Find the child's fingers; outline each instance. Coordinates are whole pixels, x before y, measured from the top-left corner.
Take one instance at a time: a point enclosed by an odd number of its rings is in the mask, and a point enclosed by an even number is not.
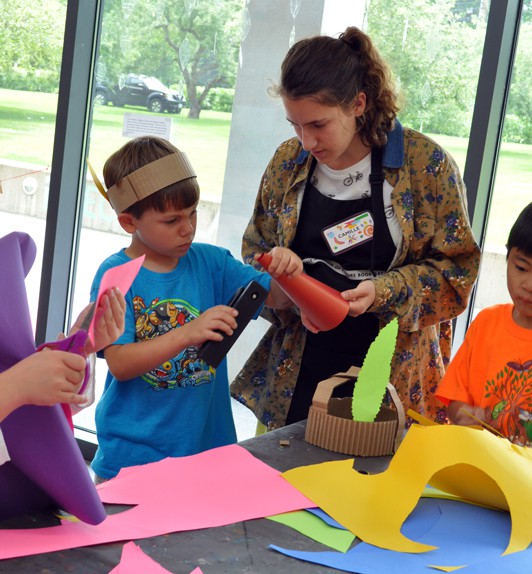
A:
[[[125,315],[126,305],[125,300],[118,288],[113,288],[106,291],[101,298],[94,322],[94,350],[98,351],[106,347],[113,342],[123,333],[125,326]]]
[[[225,318],[212,318],[207,322],[206,326],[208,330],[213,332],[216,334],[222,333],[226,335],[232,335],[234,331],[237,327],[237,321],[232,317],[229,316]]]
[[[207,318],[207,317],[214,320],[221,320],[230,324],[236,325],[236,318],[238,315],[238,310],[232,307],[225,305],[220,305],[210,308],[201,315]]]
[[[202,336],[204,340],[211,340],[218,341],[222,340],[224,336],[232,335],[237,326],[236,316],[238,315],[238,311],[231,307],[224,305],[220,305],[209,309],[201,314],[199,318],[192,322],[192,324],[197,322],[198,328],[201,324],[201,330],[204,332]]]
[[[109,313],[109,318],[114,318],[116,322],[125,314],[126,306],[125,300],[119,289],[115,287],[106,291],[105,295],[106,301],[105,300],[106,306],[105,310]]]

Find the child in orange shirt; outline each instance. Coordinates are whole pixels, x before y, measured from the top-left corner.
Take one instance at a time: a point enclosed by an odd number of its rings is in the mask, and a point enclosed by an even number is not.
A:
[[[496,305],[482,310],[470,325],[464,341],[448,369],[435,395],[448,406],[448,418],[455,424],[467,425],[476,424],[473,416],[489,424],[514,443],[528,446],[532,446],[532,202],[521,213],[510,231],[507,246],[507,287],[513,303]]]

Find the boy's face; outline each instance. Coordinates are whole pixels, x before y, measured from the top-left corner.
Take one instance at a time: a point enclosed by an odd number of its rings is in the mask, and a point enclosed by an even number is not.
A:
[[[147,255],[152,254],[173,259],[178,259],[186,255],[194,238],[197,224],[197,203],[192,206],[181,210],[169,210],[162,213],[153,209],[146,210],[139,219],[133,217],[132,222],[135,228],[134,234],[137,240],[143,244],[147,251]]]
[[[517,248],[513,247],[509,252],[507,264],[507,284],[509,293],[514,304],[514,308],[513,317],[517,324],[528,329],[532,329],[532,257],[527,256]]]

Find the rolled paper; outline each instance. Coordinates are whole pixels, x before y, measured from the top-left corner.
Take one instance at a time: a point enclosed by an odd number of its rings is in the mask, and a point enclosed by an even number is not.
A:
[[[58,506],[85,522],[93,525],[98,524],[106,518],[106,512],[90,476],[81,452],[60,405],[50,406],[25,405],[15,410],[1,422],[0,426],[11,460],[0,466],[0,519],[54,509]],[[2,266],[0,277],[0,292],[6,302],[0,315],[0,373],[6,370],[36,351],[25,285],[25,279],[33,264],[37,250],[33,240],[27,233],[15,232],[0,238],[0,259]]]
[[[327,331],[335,328],[346,318],[349,308],[349,303],[341,296],[340,292],[329,286],[302,272],[299,276],[291,277],[282,275],[273,279],[281,288],[320,331]],[[268,253],[262,253],[257,260],[267,272],[273,257]]]

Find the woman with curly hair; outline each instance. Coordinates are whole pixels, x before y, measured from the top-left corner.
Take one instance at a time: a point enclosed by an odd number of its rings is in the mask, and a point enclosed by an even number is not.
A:
[[[465,309],[478,272],[479,249],[469,225],[464,184],[454,160],[433,139],[399,124],[397,97],[388,67],[366,34],[352,26],[338,37],[318,36],[295,42],[282,63],[280,83],[271,90],[282,99],[288,121],[297,135],[279,145],[262,178],[253,213],[244,235],[242,252],[245,262],[253,263],[257,256],[277,245],[288,248],[300,256],[305,272],[340,291],[349,303],[349,314],[337,328],[321,333],[298,308],[264,311],[263,316],[271,322],[271,326],[231,386],[232,395],[253,411],[261,423],[271,430],[306,418],[318,382],[362,363],[369,346],[383,326],[396,317],[400,323],[391,377],[406,409],[411,408],[435,420],[445,421],[445,409],[433,394],[450,360],[452,320]],[[283,260],[276,259],[267,270],[274,276],[285,272]]]

